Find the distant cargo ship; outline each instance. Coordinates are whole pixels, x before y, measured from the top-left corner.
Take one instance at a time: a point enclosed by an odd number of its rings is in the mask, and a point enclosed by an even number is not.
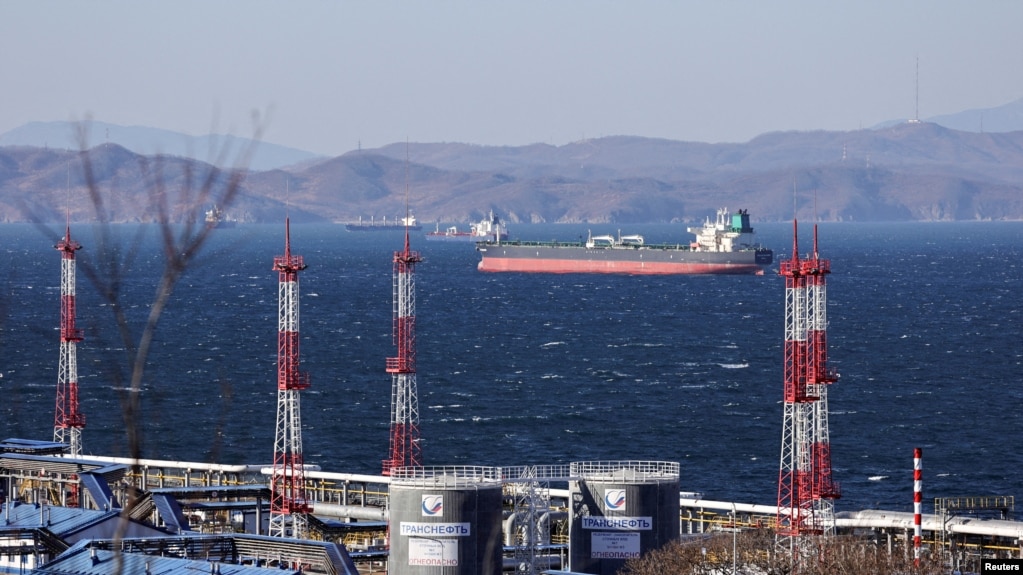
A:
[[[764,268],[773,262],[773,251],[753,243],[753,231],[747,210],[731,213],[726,209],[719,209],[715,221],[707,220],[702,227],[689,227],[688,231],[697,237],[688,244],[646,244],[641,235],[621,236],[589,236],[585,242],[487,241],[477,243],[477,250],[483,255],[477,269],[488,272],[587,273],[650,275],[663,274],[764,274]]]
[[[234,227],[235,223],[233,220],[228,220],[221,209],[214,205],[210,210],[206,211],[205,218],[205,225],[212,228],[225,228]]]
[[[371,219],[367,222],[360,217],[358,222],[346,223],[344,228],[348,231],[405,231],[403,230],[417,231],[423,229],[412,214],[402,218],[396,218],[392,221],[386,219],[378,220]]]
[[[488,218],[482,219],[479,223],[470,224],[469,231],[459,231],[456,225],[441,231],[438,224],[436,231],[426,233],[426,240],[453,241],[463,241],[476,242],[495,239],[504,241],[508,239],[508,230],[502,226],[498,217],[491,211]]]

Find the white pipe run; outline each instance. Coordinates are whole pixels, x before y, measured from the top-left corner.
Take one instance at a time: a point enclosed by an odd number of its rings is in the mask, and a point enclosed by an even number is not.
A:
[[[91,455],[75,458],[86,460],[128,465],[138,465],[143,467],[177,469],[196,471],[205,471],[225,473],[258,473],[265,465],[231,465],[164,460],[127,458]]]
[[[388,510],[383,508],[375,507],[344,505],[317,503],[313,501],[312,506],[312,513],[315,515],[339,518],[351,518],[372,521],[388,521]]]
[[[850,527],[902,529],[908,531],[914,530],[914,514],[907,512],[897,512],[877,510],[865,510],[856,512],[844,512],[836,514],[836,526],[841,527]],[[944,531],[951,533],[1005,537],[1023,540],[1023,523],[1003,520],[992,520],[963,517],[948,517],[945,522]],[[922,530],[938,532],[942,531],[941,518],[932,514],[922,516]]]

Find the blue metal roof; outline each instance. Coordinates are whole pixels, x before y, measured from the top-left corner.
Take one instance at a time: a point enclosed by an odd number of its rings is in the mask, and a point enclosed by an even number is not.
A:
[[[84,472],[79,475],[81,483],[86,489],[92,497],[98,507],[102,509],[115,509],[120,507],[106,480],[101,474],[89,472]]]
[[[0,452],[19,453],[39,453],[43,454],[52,453],[61,453],[68,447],[67,444],[57,442],[15,438],[10,438],[0,441]]]
[[[219,563],[132,553],[121,553],[105,550],[94,550],[88,547],[85,541],[69,549],[52,561],[29,573],[33,575],[119,575],[123,573],[142,575],[197,575],[206,573],[224,575],[300,575],[300,570],[246,566],[227,563]]]
[[[166,525],[175,532],[186,531],[190,530],[189,522],[185,517],[179,504],[173,497],[163,494],[153,494],[152,499]]]
[[[0,506],[0,529],[7,527],[26,529],[44,528],[60,538],[64,538],[69,535],[118,515],[118,511],[102,511],[12,502]]]

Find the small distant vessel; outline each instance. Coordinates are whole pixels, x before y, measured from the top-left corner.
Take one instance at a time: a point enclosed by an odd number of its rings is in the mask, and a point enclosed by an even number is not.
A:
[[[403,230],[417,231],[423,228],[419,225],[414,215],[409,215],[401,218],[395,217],[393,221],[385,219],[377,220],[371,218],[368,222],[363,220],[361,216],[358,221],[345,224],[346,231],[405,231]]]
[[[477,269],[489,272],[589,273],[649,275],[662,274],[744,274],[763,275],[765,267],[773,262],[773,251],[752,242],[753,231],[747,210],[729,213],[728,208],[721,208],[713,222],[708,219],[701,227],[688,227],[688,231],[696,236],[695,240],[685,244],[646,244],[641,235],[590,235],[585,242],[489,241],[477,243],[477,250],[483,255]]]
[[[480,222],[471,224],[469,231],[459,231],[456,225],[443,230],[439,230],[439,222],[436,230],[425,235],[427,240],[476,242],[490,240],[508,240],[508,230],[502,226],[498,217],[491,211],[488,218],[484,218]]]
[[[205,222],[208,227],[220,229],[234,227],[236,222],[232,220],[228,220],[225,216],[223,212],[218,206],[214,205],[210,210],[206,211],[205,216]]]

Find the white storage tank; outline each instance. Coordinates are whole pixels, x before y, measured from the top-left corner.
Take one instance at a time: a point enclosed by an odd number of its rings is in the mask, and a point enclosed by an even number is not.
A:
[[[437,467],[405,467],[392,469],[389,491],[390,508],[389,513],[390,546],[388,568],[388,575],[502,575],[502,488],[500,467],[441,466]]]
[[[578,462],[570,464],[570,492],[572,512],[570,527],[569,571],[597,575],[614,575],[629,560],[679,538],[680,527],[679,504],[679,464],[668,462],[630,461],[598,461],[594,462]]]

